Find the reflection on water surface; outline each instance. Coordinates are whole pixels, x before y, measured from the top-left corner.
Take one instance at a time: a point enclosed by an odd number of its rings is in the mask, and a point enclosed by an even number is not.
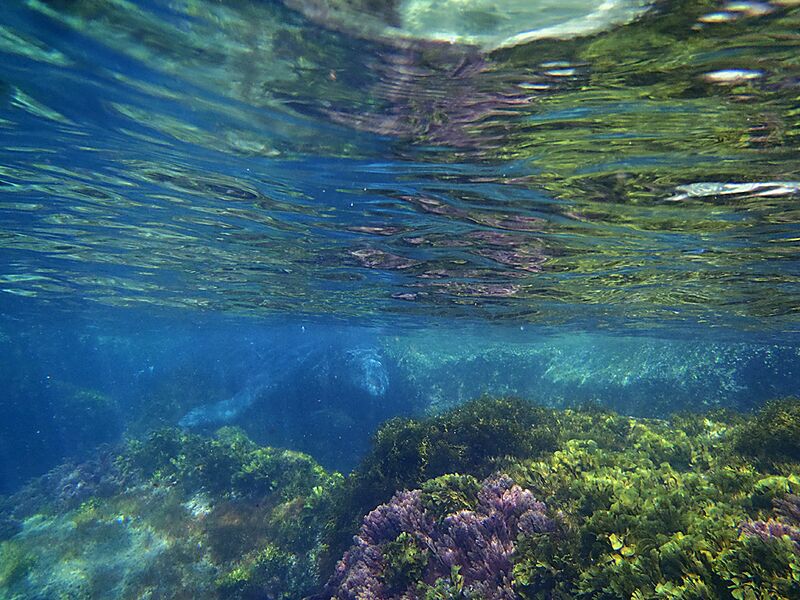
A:
[[[0,126],[3,130],[0,175],[4,292],[65,305],[80,297],[115,306],[182,306],[262,315],[285,311],[379,319],[378,315],[428,316],[645,327],[701,324],[780,331],[794,330],[798,291],[798,95],[800,10],[794,3],[663,2],[629,24],[590,36],[542,40],[490,52],[471,46],[407,40],[369,40],[326,28],[277,2],[135,2],[31,0],[10,3],[0,30]]]

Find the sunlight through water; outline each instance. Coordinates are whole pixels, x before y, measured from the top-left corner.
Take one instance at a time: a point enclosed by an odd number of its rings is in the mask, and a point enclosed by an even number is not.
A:
[[[614,600],[620,599],[797,600],[800,582],[800,8],[791,0],[0,0],[0,600],[127,599],[276,600]]]

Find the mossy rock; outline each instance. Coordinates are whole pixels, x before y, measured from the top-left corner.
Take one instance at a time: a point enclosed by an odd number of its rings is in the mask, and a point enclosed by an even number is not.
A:
[[[263,548],[245,556],[231,569],[217,579],[217,584],[224,598],[241,599],[269,598],[276,600],[295,600],[309,592],[315,583],[315,573],[307,571],[307,565],[300,561],[292,554],[284,551],[271,543]]]
[[[126,450],[116,459],[124,473],[136,476],[155,484],[179,485],[187,491],[205,491],[215,495],[230,495],[256,497],[277,494],[280,499],[286,500],[311,493],[315,487],[327,488],[340,480],[338,474],[329,474],[308,455],[294,451],[259,446],[237,428],[226,427],[219,430],[214,439],[173,428],[167,428],[155,431],[144,441],[130,440]]]
[[[449,473],[463,473],[482,478],[492,473],[503,460],[536,456],[555,449],[559,433],[559,426],[553,411],[516,399],[497,399],[483,398],[468,403],[449,412],[422,420],[393,419],[380,428],[375,437],[372,449],[354,474],[354,479],[372,480],[390,492],[407,487],[416,487],[424,481]]]
[[[494,399],[485,397],[467,403],[451,411],[424,419],[393,419],[384,424],[375,435],[372,449],[342,487],[336,506],[328,541],[330,552],[326,564],[330,568],[349,545],[362,516],[380,504],[388,501],[397,490],[417,488],[427,481],[443,475],[457,473],[482,479],[511,461],[538,456],[555,450],[559,436],[559,425],[555,411],[518,399]]]
[[[769,463],[794,462],[800,461],[800,398],[785,398],[768,402],[751,418],[746,421],[740,428],[736,436],[735,447],[741,454]]]
[[[27,575],[27,574],[34,565],[35,560],[33,556],[23,550],[19,545],[12,541],[0,542],[0,589],[11,586]]]

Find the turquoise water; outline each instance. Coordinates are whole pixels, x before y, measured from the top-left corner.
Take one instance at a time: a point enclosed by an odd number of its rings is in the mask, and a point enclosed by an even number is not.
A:
[[[250,587],[220,579],[301,562],[297,549],[275,532],[233,546],[191,563],[211,582],[187,592],[178,550],[162,589],[131,567],[137,554],[196,542],[173,531],[165,538],[129,523],[161,523],[153,498],[124,518],[126,503],[107,507],[92,494],[108,479],[133,485],[106,462],[76,468],[93,476],[65,477],[71,466],[125,452],[119,444],[169,431],[208,437],[221,427],[238,427],[254,443],[306,453],[328,473],[363,469],[378,426],[395,416],[429,418],[483,396],[520,398],[557,410],[590,405],[637,418],[667,418],[674,413],[752,413],[772,399],[795,396],[800,384],[800,108],[800,9],[796,2],[681,1],[584,3],[451,3],[302,0],[6,0],[0,9],[0,470],[0,494],[27,494],[29,511],[0,508],[0,597],[290,597],[322,589],[295,579]],[[198,494],[164,501],[164,507],[201,519],[247,520],[229,506],[223,518],[206,481]],[[31,550],[71,543],[71,528],[94,523],[91,551],[79,561]],[[99,522],[126,528],[129,553],[101,567],[104,546]],[[303,495],[310,507],[338,480],[316,476]],[[173,486],[187,475],[162,466],[153,473]],[[254,493],[233,477],[231,505]],[[397,491],[445,471],[394,480]],[[336,561],[330,556],[315,567],[323,584]],[[358,506],[360,516],[391,497],[384,495]],[[790,465],[760,475],[789,477],[797,471]],[[238,453],[246,444],[223,437]],[[246,569],[235,561],[257,554]],[[189,449],[169,463],[184,465]]]

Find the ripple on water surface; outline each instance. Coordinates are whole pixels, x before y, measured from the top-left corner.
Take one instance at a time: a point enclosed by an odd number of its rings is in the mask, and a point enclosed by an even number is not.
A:
[[[645,327],[686,324],[794,331],[800,296],[797,255],[799,170],[797,106],[800,8],[789,2],[558,3],[557,11],[538,3],[368,3],[357,32],[350,17],[357,2],[117,2],[32,0],[10,4],[0,20],[0,190],[0,243],[4,257],[0,286],[4,295],[39,299],[67,309],[86,300],[117,306],[185,307],[254,314],[292,313],[374,318],[406,316],[411,323],[428,316],[459,318]],[[564,30],[570,23],[599,24],[590,30]]]

